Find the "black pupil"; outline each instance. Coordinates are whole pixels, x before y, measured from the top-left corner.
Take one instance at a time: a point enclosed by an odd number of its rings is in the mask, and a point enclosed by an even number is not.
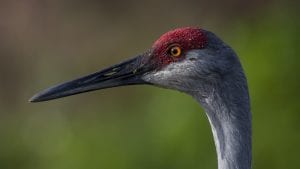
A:
[[[171,52],[173,53],[171,54],[177,55],[178,53],[178,49],[177,48],[173,48]]]

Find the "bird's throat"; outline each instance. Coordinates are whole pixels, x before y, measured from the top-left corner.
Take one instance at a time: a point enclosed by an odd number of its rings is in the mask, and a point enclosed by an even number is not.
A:
[[[226,90],[222,87],[215,91],[205,98],[201,97],[196,94],[194,96],[198,100],[205,110],[211,126],[218,157],[218,169],[251,169],[251,137],[252,133],[251,126],[251,115],[249,103],[248,90],[246,85],[244,88],[238,88],[225,86]]]

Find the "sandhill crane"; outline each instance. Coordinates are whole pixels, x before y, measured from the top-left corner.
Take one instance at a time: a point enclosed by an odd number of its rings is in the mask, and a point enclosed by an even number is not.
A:
[[[241,65],[237,56],[234,51],[214,34],[206,30],[195,27],[187,27],[173,30],[162,35],[153,45],[148,51],[133,58],[100,71],[75,80],[70,81],[47,89],[37,94],[30,99],[31,102],[36,102],[49,100],[90,91],[107,88],[126,85],[147,84],[177,90],[190,95],[198,101],[205,111],[211,126],[217,153],[218,165],[219,169],[251,169],[252,138],[251,115],[247,82]]]

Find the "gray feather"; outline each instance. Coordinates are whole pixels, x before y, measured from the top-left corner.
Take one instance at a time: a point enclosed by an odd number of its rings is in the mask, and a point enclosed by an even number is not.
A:
[[[143,78],[144,80],[161,87],[175,89],[193,96],[203,107],[210,122],[217,151],[219,169],[251,169],[251,137],[252,133],[251,124],[251,114],[249,102],[249,97],[247,83],[242,67],[236,54],[231,48],[220,40],[217,36],[210,32],[206,31],[208,38],[208,48],[193,50],[186,54],[186,59],[180,62],[173,63],[160,70],[146,74]]]

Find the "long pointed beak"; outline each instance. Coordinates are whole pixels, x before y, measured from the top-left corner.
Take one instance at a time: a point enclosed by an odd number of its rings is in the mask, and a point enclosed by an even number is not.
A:
[[[110,67],[100,71],[71,81],[57,85],[42,91],[32,97],[29,101],[32,102],[38,102],[50,100],[68,96],[90,91],[101,89],[114,87],[127,85],[144,84],[148,83],[141,79],[142,75],[148,71],[143,64],[143,54],[134,58],[121,63]]]

